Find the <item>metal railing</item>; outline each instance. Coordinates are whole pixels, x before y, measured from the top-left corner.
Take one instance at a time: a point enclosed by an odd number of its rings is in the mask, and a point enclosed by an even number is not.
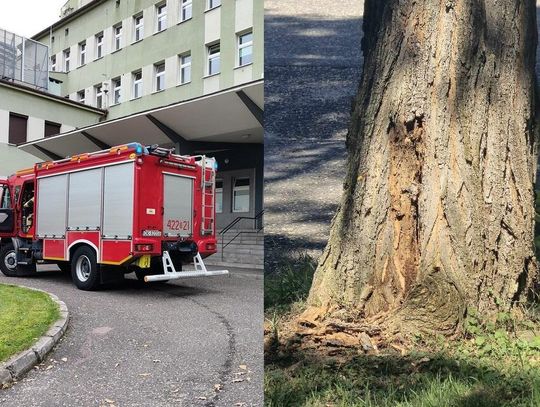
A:
[[[235,240],[244,233],[252,233],[252,231],[240,231],[231,239],[225,244],[225,234],[235,226],[242,220],[253,220],[254,224],[254,231],[257,233],[261,231],[264,227],[262,220],[265,210],[262,210],[253,217],[238,217],[235,219],[219,232],[219,235],[221,235],[221,256],[222,262],[224,259],[224,249],[228,246]]]

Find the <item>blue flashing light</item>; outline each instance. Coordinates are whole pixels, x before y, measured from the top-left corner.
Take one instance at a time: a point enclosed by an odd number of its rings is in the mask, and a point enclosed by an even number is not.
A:
[[[218,163],[216,159],[214,162],[214,170],[217,171],[218,169]]]

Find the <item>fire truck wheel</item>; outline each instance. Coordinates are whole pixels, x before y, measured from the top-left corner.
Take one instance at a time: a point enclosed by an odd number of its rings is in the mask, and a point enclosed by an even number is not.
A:
[[[0,252],[0,269],[5,276],[12,277],[18,276],[17,270],[17,266],[16,253],[14,247],[12,243],[7,243],[1,247]]]
[[[98,288],[100,279],[99,278],[99,270],[94,250],[86,246],[81,246],[74,253],[71,264],[71,273],[74,284],[81,290],[94,290]]]

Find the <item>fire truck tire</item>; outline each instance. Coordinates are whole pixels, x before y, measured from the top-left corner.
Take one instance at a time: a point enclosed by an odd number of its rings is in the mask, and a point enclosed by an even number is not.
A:
[[[16,254],[12,243],[7,243],[0,248],[0,269],[5,276],[10,277],[14,277],[19,276],[18,269],[16,261]]]
[[[99,267],[97,263],[96,255],[94,250],[87,246],[80,246],[75,252],[72,258],[71,265],[71,273],[73,282],[79,289],[89,291],[96,290],[99,286],[100,280],[99,271]]]

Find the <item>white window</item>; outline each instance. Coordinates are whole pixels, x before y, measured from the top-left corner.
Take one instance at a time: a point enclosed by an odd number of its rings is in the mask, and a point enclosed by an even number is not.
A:
[[[166,4],[164,4],[156,6],[156,14],[157,18],[156,31],[159,32],[165,30],[167,25],[167,11]]]
[[[112,86],[113,90],[112,94],[113,98],[113,105],[119,104],[121,100],[121,78],[117,77],[119,78],[112,79]]]
[[[221,180],[216,180],[215,195],[215,203],[216,213],[222,213],[223,211],[223,181]]]
[[[238,35],[238,66],[242,66],[250,64],[253,62],[252,54],[253,48],[253,36],[252,32]]]
[[[143,15],[139,15],[134,17],[134,41],[136,42],[142,40],[144,35],[144,24]]]
[[[180,56],[180,84],[190,83],[191,79],[191,54],[189,53],[190,54],[185,54]]]
[[[250,190],[250,178],[238,178],[234,180],[233,195],[233,212],[249,212]]]
[[[96,103],[96,107],[98,108],[102,108],[103,106],[103,88],[101,84],[95,86]]]
[[[143,84],[142,77],[142,71],[132,72],[133,86],[133,98],[138,98],[142,96],[142,88]]]
[[[220,73],[220,44],[219,43],[208,46],[208,75],[212,75]]]
[[[64,72],[69,72],[70,68],[70,51],[71,50],[67,49],[63,51],[64,57]]]
[[[217,7],[221,5],[221,0],[208,0],[208,9],[211,9]]]
[[[192,0],[181,0],[180,19],[180,21],[184,21],[188,20],[192,18]]]
[[[57,63],[56,59],[56,55],[52,55],[54,56],[51,56],[51,71],[56,71],[56,63]]]
[[[121,48],[122,36],[122,25],[120,24],[114,27],[114,49],[115,51],[120,49]]]
[[[154,88],[155,92],[163,90],[165,87],[165,63],[161,63],[154,65],[155,79],[155,84]]]
[[[103,55],[103,40],[104,38],[103,33],[100,33],[95,36],[96,50],[96,54],[95,52],[96,58],[96,59],[101,58]]]
[[[80,90],[82,91],[77,92],[77,98],[78,102],[83,103],[84,105],[85,101],[85,90]]]
[[[79,61],[81,66],[86,64],[86,42],[83,42],[79,44]]]

